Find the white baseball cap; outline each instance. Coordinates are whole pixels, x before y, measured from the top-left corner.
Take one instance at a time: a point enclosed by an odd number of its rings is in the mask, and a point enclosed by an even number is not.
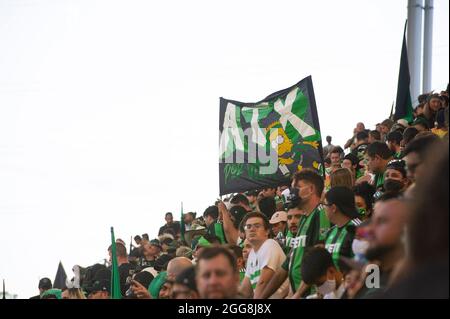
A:
[[[287,213],[284,211],[278,211],[273,214],[269,222],[271,224],[276,224],[283,221],[286,222],[287,222]]]

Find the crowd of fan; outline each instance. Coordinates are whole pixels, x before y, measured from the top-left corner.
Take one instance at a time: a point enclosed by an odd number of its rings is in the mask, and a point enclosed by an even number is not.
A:
[[[448,89],[438,94],[424,94],[419,97],[420,104],[414,109],[414,121],[385,119],[372,130],[366,129],[363,123],[357,124],[352,137],[342,148],[331,144],[331,136],[326,138],[328,144],[322,149],[326,167],[321,175],[314,170],[304,169],[294,174],[289,184],[265,188],[231,196],[208,207],[200,217],[192,212],[184,213],[182,222],[174,221],[172,213],[165,213],[165,225],[160,228],[158,238],[150,240],[147,234],[134,237],[135,245],[128,248],[120,238],[116,242],[122,298],[156,299],[241,298],[339,299],[344,298],[448,298],[448,155]],[[109,299],[111,287],[111,269],[108,265],[96,264],[86,268],[74,267],[75,276],[63,290],[53,289],[50,280],[46,278],[39,283],[40,294],[37,298]],[[111,245],[108,249],[111,259]]]

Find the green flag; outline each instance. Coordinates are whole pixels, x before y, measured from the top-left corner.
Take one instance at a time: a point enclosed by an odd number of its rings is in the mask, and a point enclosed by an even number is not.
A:
[[[407,52],[406,33],[406,29],[407,23],[406,21],[404,31],[400,65],[397,93],[395,109],[394,120],[396,121],[399,119],[404,119],[410,123],[413,121],[413,114],[412,101],[410,91],[410,77]]]
[[[242,192],[269,186],[289,185],[292,175],[304,168],[312,168],[324,174],[320,129],[311,75],[296,84],[286,89],[273,93],[261,101],[253,103],[247,103],[221,98],[220,102],[219,123],[219,169],[220,195]]]
[[[111,281],[111,289],[110,293],[111,299],[121,299],[122,297],[120,287],[120,281],[116,251],[116,245],[113,227],[111,227],[111,239],[112,245],[111,243],[112,259]]]

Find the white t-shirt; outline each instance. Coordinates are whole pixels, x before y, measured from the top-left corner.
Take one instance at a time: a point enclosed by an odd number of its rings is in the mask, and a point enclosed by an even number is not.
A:
[[[245,276],[250,279],[252,289],[255,290],[256,286],[258,282],[263,268],[267,267],[271,269],[275,272],[281,267],[286,258],[285,254],[280,246],[275,240],[271,239],[267,239],[259,249],[256,253],[254,249],[250,250],[249,256],[247,261],[246,270]]]
[[[345,290],[344,284],[341,284],[336,290],[329,293],[323,296],[323,299],[341,299],[342,295],[344,294]]]

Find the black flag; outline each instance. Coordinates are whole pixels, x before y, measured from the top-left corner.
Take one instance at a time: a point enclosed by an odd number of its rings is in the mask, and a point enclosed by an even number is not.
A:
[[[410,75],[408,61],[407,51],[406,34],[406,29],[407,23],[406,21],[404,31],[402,47],[401,56],[398,84],[396,101],[394,119],[396,121],[399,119],[404,119],[410,123],[413,121],[413,112],[411,96],[410,91]]]
[[[66,288],[66,283],[67,275],[61,262],[60,260],[58,267],[54,282],[53,284],[53,288],[64,289]]]

